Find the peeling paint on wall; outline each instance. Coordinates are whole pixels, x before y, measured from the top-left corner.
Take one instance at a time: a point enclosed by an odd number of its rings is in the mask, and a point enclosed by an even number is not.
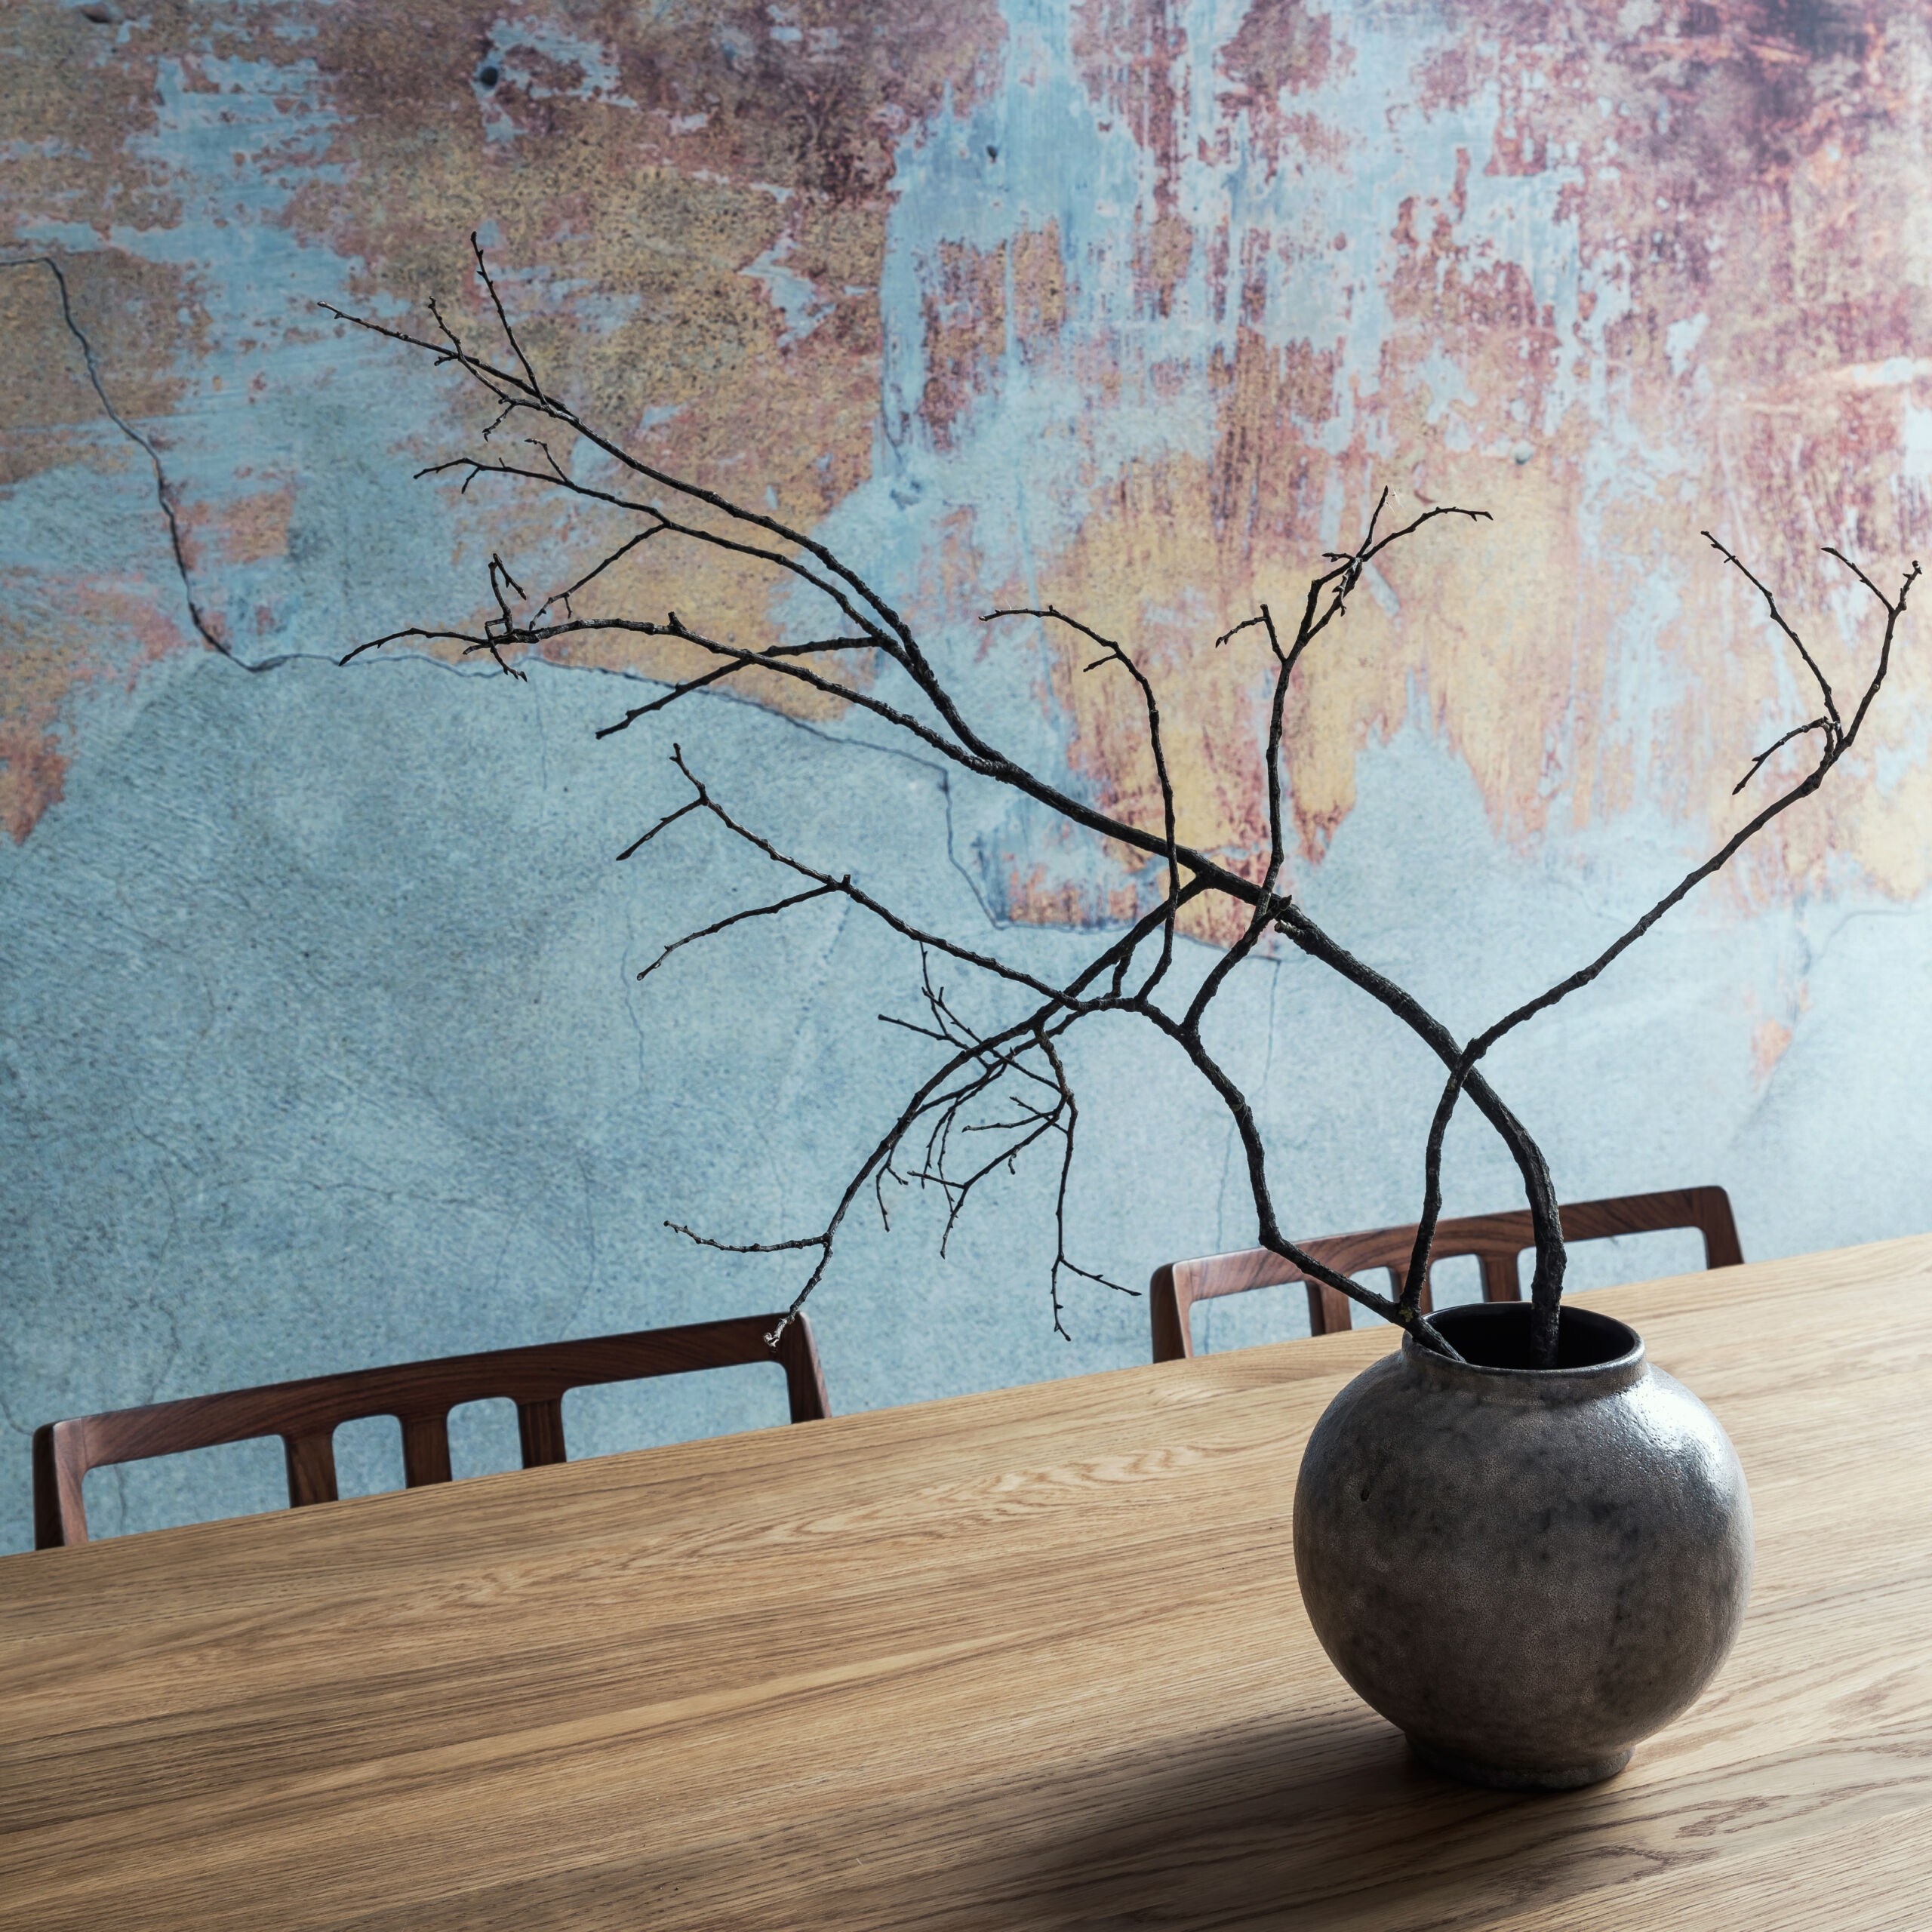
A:
[[[1883,11],[1641,5],[1617,30],[1533,5],[1441,12],[1091,0],[1078,7],[537,8],[245,4],[100,23],[45,0],[13,14],[11,244],[67,251],[124,408],[200,443],[241,398],[321,382],[355,422],[345,372],[367,368],[310,305],[318,295],[398,312],[435,294],[482,328],[462,238],[481,222],[543,365],[587,414],[670,466],[771,503],[793,521],[868,525],[868,498],[912,483],[881,562],[933,622],[958,622],[1014,586],[1091,614],[1169,667],[1204,842],[1238,852],[1254,838],[1254,667],[1204,640],[1296,577],[1389,487],[1396,514],[1450,500],[1492,509],[1499,528],[1410,556],[1305,688],[1291,742],[1304,858],[1315,859],[1349,808],[1355,751],[1395,728],[1420,690],[1433,729],[1475,770],[1500,835],[1521,841],[1652,804],[1715,831],[1740,755],[1785,713],[1791,683],[1744,593],[1699,547],[1697,527],[1720,523],[1849,666],[1869,626],[1815,558],[1821,540],[1888,560],[1919,542],[1927,499],[1906,446],[1929,407],[1923,295],[1932,257],[1915,188],[1924,143],[1924,23]],[[345,449],[301,433],[299,475],[249,491],[257,432],[183,464],[184,525],[223,528],[221,616],[245,651],[300,617],[233,570],[278,560]],[[1915,897],[1928,878],[1924,764],[1897,798],[1875,802],[1852,786],[1779,831],[1791,886],[1849,858],[1885,891]],[[68,374],[35,380],[57,343],[42,289],[15,278],[0,382],[9,473],[72,460],[98,409]],[[1052,672],[1067,760],[1121,805],[1144,790],[1118,685],[1078,677],[1069,658]],[[595,540],[512,503],[461,525],[453,569]],[[737,636],[772,622],[769,587],[684,565],[668,580]],[[353,460],[434,446],[448,411],[422,393]],[[675,646],[605,641],[595,661],[675,675]],[[611,601],[652,608],[668,586],[656,562],[614,574]],[[1928,674],[1912,661],[1880,733],[1898,745]],[[964,517],[980,577],[948,570]]]

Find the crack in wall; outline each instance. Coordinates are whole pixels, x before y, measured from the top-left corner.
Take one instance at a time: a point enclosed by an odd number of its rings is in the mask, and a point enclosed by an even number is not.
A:
[[[987,898],[980,879],[957,854],[952,769],[942,763],[896,746],[843,735],[784,713],[772,713],[794,729],[842,749],[864,751],[894,759],[933,774],[944,802],[948,863],[964,881],[989,928],[996,931],[1016,929],[1021,922],[999,916]]]
[[[197,603],[173,498],[174,492],[155,445],[118,411],[106,392],[91,340],[75,317],[68,283],[58,260],[51,255],[15,259],[0,263],[0,270],[44,266],[52,275],[57,287],[64,325],[81,349],[88,380],[109,420],[146,455],[154,475],[157,502],[168,527],[171,549],[193,628],[210,648],[250,671],[268,669],[285,660],[279,658],[252,664],[239,659],[213,627]]]

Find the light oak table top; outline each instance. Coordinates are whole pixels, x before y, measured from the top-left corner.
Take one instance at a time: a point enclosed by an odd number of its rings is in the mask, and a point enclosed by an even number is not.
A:
[[[1758,1539],[1755,1595],[1738,1647],[1706,1696],[1605,1786],[1550,1796],[1464,1789],[1415,1767],[1396,1731],[1354,1700],[1315,1644],[1292,1576],[1291,1489],[1304,1437],[1336,1389],[1389,1345],[1383,1328],[0,1561],[0,1925],[303,1932],[308,1928],[715,1928],[1306,1925],[1340,1928],[1829,1928],[1932,1927],[1932,1237],[1610,1291],[1590,1299],[1639,1327],[1655,1360],[1702,1394],[1734,1436],[1752,1484]]]

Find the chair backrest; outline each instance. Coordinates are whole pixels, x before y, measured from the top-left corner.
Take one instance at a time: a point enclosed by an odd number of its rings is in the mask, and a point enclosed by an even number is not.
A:
[[[1306,1284],[1311,1334],[1349,1329],[1354,1305],[1343,1293],[1310,1279],[1300,1268],[1266,1250],[1256,1249],[1168,1264],[1156,1270],[1149,1286],[1154,1361],[1193,1357],[1189,1311],[1195,1302],[1298,1280]],[[1563,1206],[1560,1211],[1565,1241],[1574,1242],[1635,1233],[1695,1228],[1703,1234],[1707,1269],[1741,1264],[1743,1259],[1727,1195],[1721,1187],[1707,1186],[1610,1198]],[[1439,1221],[1432,1251],[1431,1275],[1435,1262],[1469,1255],[1479,1259],[1486,1300],[1520,1300],[1519,1257],[1535,1245],[1531,1216],[1526,1209]],[[1392,1279],[1391,1294],[1400,1297],[1413,1248],[1416,1223],[1297,1243],[1314,1258],[1347,1275],[1386,1269]],[[1430,1284],[1424,1284],[1420,1306],[1431,1309]]]
[[[516,1401],[524,1467],[565,1461],[561,1397],[572,1388],[752,1363],[777,1361],[786,1372],[792,1423],[825,1418],[829,1412],[815,1343],[802,1314],[787,1324],[775,1349],[765,1340],[780,1318],[770,1314],[442,1358],[206,1395],[56,1422],[38,1428],[32,1438],[36,1546],[43,1549],[87,1541],[82,1481],[89,1469],[275,1435],[283,1441],[292,1507],[337,1500],[333,1432],[343,1422],[390,1414],[401,1423],[405,1481],[410,1488],[451,1480],[448,1418],[452,1407],[475,1400],[507,1398]]]

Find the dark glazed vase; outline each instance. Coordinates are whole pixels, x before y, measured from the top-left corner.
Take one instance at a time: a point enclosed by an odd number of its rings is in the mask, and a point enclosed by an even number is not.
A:
[[[1337,1395],[1311,1435],[1300,1467],[1293,1518],[1297,1577],[1315,1632],[1342,1675],[1367,1703],[1402,1729],[1423,1762],[1464,1780],[1510,1788],[1568,1789],[1614,1775],[1635,1743],[1689,1705],[1717,1670],[1735,1638],[1748,1596],[1752,1564],[1752,1515],[1743,1471],[1722,1427],[1694,1395],[1646,1361],[1642,1341],[1627,1324],[1571,1304],[1562,1307],[1556,1369],[1531,1368],[1528,1303],[1457,1306],[1436,1315],[1438,1329],[1466,1359],[1460,1364],[1404,1343]]]

